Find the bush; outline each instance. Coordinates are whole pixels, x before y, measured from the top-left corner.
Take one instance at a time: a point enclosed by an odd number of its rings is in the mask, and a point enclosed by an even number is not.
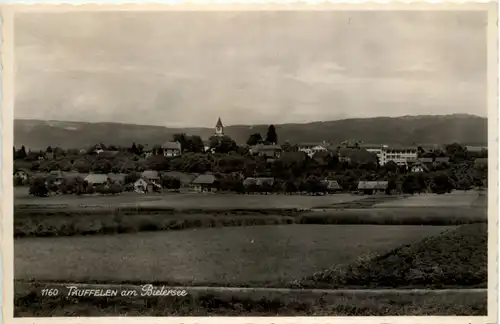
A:
[[[49,190],[46,184],[45,179],[41,178],[36,178],[32,183],[29,190],[29,194],[32,195],[40,197],[45,197],[49,195]]]
[[[23,183],[23,179],[22,178],[18,176],[14,176],[13,181],[13,185],[16,186],[21,186],[25,183]]]

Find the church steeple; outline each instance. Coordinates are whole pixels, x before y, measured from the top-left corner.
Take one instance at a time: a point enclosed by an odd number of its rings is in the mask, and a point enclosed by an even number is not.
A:
[[[215,129],[215,133],[217,136],[221,136],[225,135],[223,133],[223,125],[219,116]]]

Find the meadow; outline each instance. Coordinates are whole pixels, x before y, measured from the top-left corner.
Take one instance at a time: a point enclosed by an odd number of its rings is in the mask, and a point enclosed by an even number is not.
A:
[[[173,193],[169,192],[154,194],[123,193],[115,196],[89,195],[78,196],[72,195],[60,195],[41,198],[28,195],[28,187],[17,187],[14,194],[15,198],[14,204],[18,206],[65,209],[72,208],[98,209],[142,206],[148,208],[163,208],[184,209],[195,208],[207,210],[218,209],[256,209],[260,208],[297,209],[308,209],[316,206],[347,202],[362,199],[362,196],[347,194],[340,194],[320,196],[300,195],[277,195],[273,194],[265,195],[258,194],[246,195],[227,193],[229,194],[197,193]]]
[[[142,195],[131,193],[118,196],[58,196],[46,198],[35,198],[23,195],[18,190],[14,210],[14,237],[37,237],[132,233],[147,231],[164,231],[203,228],[266,225],[307,224],[361,224],[384,225],[456,225],[483,222],[487,222],[486,198],[476,192],[456,193],[449,195],[419,195],[407,197],[350,195],[346,194],[319,196],[259,195],[172,193]],[[447,208],[435,203],[443,200],[448,204]]]
[[[23,238],[14,240],[15,258],[15,278],[25,280],[95,282],[157,282],[188,285],[253,286],[282,286],[294,280],[336,265],[352,263],[360,257],[386,252],[403,244],[409,244],[452,228],[444,226],[384,226],[362,225],[276,225],[248,227],[188,230],[180,232],[166,232],[51,238]]]

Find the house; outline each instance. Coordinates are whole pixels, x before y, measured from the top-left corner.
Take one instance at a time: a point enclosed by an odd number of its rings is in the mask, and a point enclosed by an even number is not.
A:
[[[338,192],[342,191],[342,187],[339,185],[338,181],[334,180],[331,180],[327,179],[323,181],[326,183],[326,187],[328,192]]]
[[[146,193],[148,190],[148,182],[143,178],[139,178],[139,179],[135,181],[133,185],[134,187],[134,191],[138,193]]]
[[[267,159],[276,159],[280,157],[282,152],[282,149],[280,145],[268,145],[260,144],[258,145],[252,146],[250,150],[251,154],[261,156],[266,158]]]
[[[169,157],[173,157],[181,155],[182,151],[181,145],[179,142],[175,141],[167,141],[160,146],[163,151],[164,156]]]
[[[112,173],[110,173],[106,176],[108,176],[108,180],[113,183],[123,185],[125,182],[126,174],[122,173],[116,173],[118,174]]]
[[[319,144],[317,143],[303,143],[298,145],[298,151],[306,153],[310,158],[312,158],[314,154],[318,153],[319,152],[324,152],[328,151],[327,144],[324,142]]]
[[[218,182],[217,178],[214,175],[210,174],[204,174],[197,176],[192,182],[192,186],[195,191],[200,192],[210,192],[215,191],[217,190]]]
[[[92,150],[92,153],[96,154],[100,154],[100,153],[104,152],[104,150],[101,145],[97,144],[99,145],[94,146]]]
[[[105,174],[88,174],[84,179],[88,184],[92,186],[101,185],[107,184],[108,180],[108,176]]]
[[[160,182],[160,177],[157,171],[151,170],[147,170],[141,173],[141,177],[149,183],[150,182],[157,184],[161,183]]]
[[[425,172],[423,171],[428,171],[427,167],[424,164],[416,163],[410,167],[410,172],[414,173]]]
[[[358,184],[358,190],[365,194],[372,194],[383,193],[387,190],[388,186],[388,181],[360,181]]]

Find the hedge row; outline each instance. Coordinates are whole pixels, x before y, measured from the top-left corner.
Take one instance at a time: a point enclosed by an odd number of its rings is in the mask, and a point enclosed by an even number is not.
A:
[[[177,212],[159,213],[129,213],[121,211],[108,212],[98,211],[84,211],[74,214],[69,211],[43,211],[39,213],[25,211],[20,215],[15,212],[14,223],[14,237],[45,236],[66,236],[104,234],[127,233],[146,231],[155,231],[178,230],[193,228],[203,228],[237,226],[270,225],[303,224],[346,224],[401,225],[453,225],[475,223],[483,223],[487,221],[487,216],[484,210],[478,209],[464,209],[462,214],[444,211],[433,213],[411,209],[396,211],[392,209],[379,210],[344,210],[299,214],[269,214],[237,210],[230,212],[219,213],[215,212],[195,213],[194,214]]]

